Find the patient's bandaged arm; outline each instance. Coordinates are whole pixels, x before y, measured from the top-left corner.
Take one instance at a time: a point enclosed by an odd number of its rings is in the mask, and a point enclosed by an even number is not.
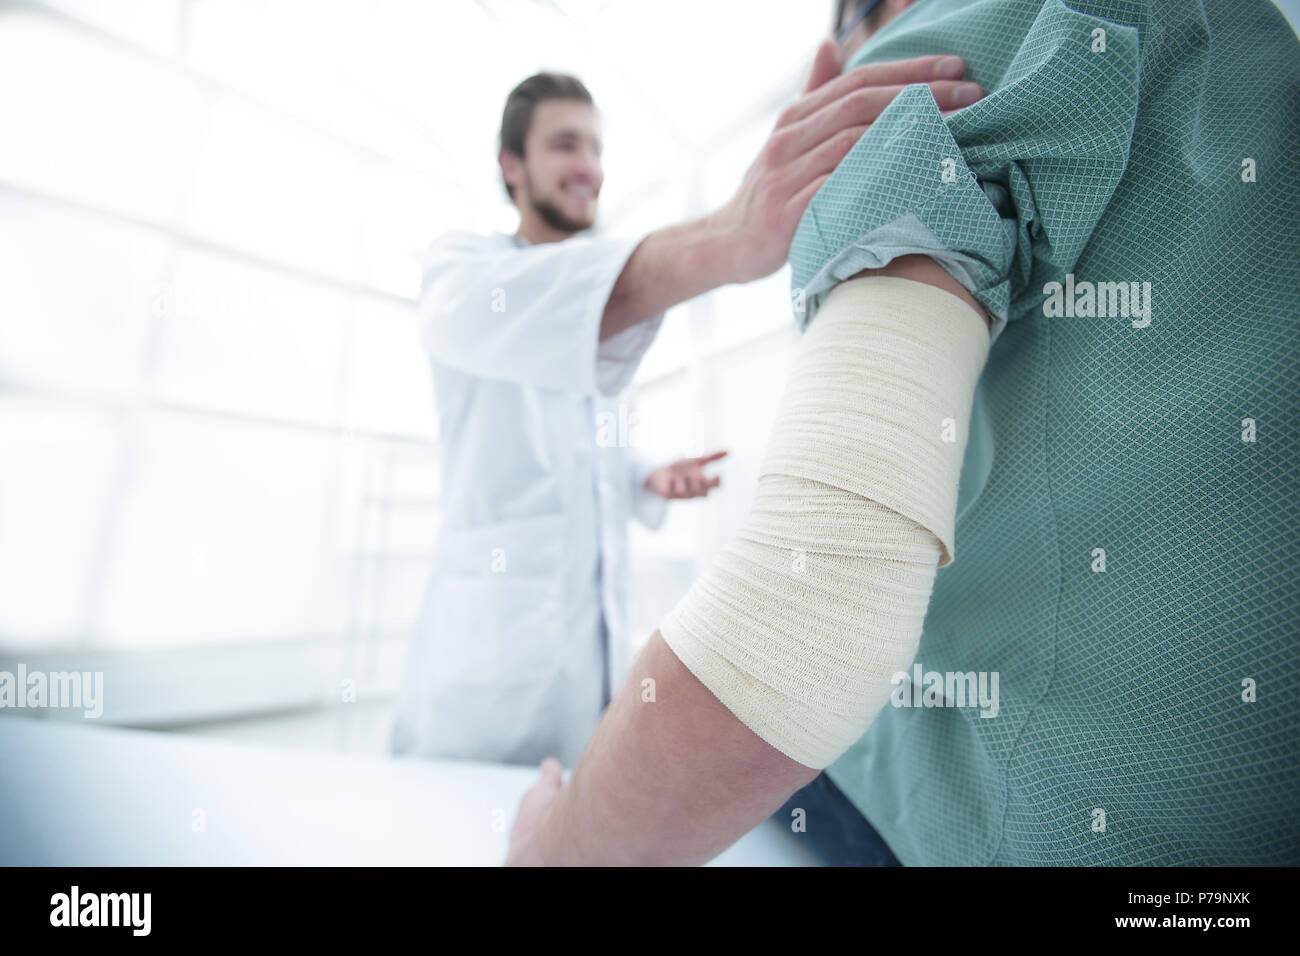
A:
[[[765,456],[753,509],[738,532],[661,624],[660,633],[686,667],[752,732],[797,762],[818,770],[832,763],[863,734],[890,696],[892,675],[909,667],[916,653],[937,567],[952,562],[957,492],[975,386],[989,352],[985,321],[962,299],[927,284],[895,277],[867,277],[843,282],[829,293],[799,348]]]

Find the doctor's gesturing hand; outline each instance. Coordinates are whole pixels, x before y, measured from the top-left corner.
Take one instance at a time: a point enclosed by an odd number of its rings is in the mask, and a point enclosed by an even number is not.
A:
[[[834,41],[826,39],[818,49],[802,95],[782,111],[773,130],[732,199],[709,216],[651,233],[632,255],[609,296],[599,335],[603,341],[648,317],[724,284],[748,282],[768,275],[785,265],[796,228],[813,196],[863,134],[904,87],[915,82],[928,84],[941,111],[950,112],[975,102],[984,94],[978,84],[960,81],[966,66],[960,57],[937,55],[866,65],[842,75],[844,53]]]
[[[666,499],[702,497],[720,484],[720,478],[707,476],[702,466],[720,459],[726,455],[727,451],[719,451],[705,456],[684,459],[657,469],[649,474],[645,481],[645,488]]]

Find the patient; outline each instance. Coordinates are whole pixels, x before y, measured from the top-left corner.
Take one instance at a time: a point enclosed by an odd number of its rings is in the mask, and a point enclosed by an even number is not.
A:
[[[1291,464],[1300,418],[1292,361],[1300,342],[1300,196],[1299,47],[1281,15],[1265,1],[887,0],[855,23],[856,3],[839,11],[836,26],[853,23],[846,66],[937,52],[958,53],[988,97],[945,118],[924,86],[909,86],[867,131],[812,200],[791,249],[797,321],[807,329],[763,476],[782,493],[759,497],[748,523],[649,642],[565,786],[549,766],[514,837],[514,862],[697,862],[709,858],[775,810],[832,863],[932,865],[1216,865],[1300,863],[1300,827],[1288,804],[1300,781],[1290,734],[1300,718],[1292,642],[1298,626],[1292,578],[1300,516]],[[962,676],[997,675],[995,717],[948,692]],[[842,459],[817,451],[856,419],[877,458]],[[928,375],[915,372],[935,352],[929,334],[960,331],[964,358]],[[897,400],[861,405],[881,385],[872,354],[898,360]],[[934,432],[952,431],[960,468],[948,470],[922,420],[943,407]],[[797,577],[803,551],[838,582]],[[979,377],[964,403],[948,372]],[[842,534],[846,521],[874,528],[866,543]],[[647,676],[659,687],[656,704],[638,695]],[[789,547],[793,568],[773,559]]]
[[[992,313],[994,345],[977,390],[958,503],[959,561],[938,573],[913,673],[997,673],[1001,700],[996,719],[952,705],[887,707],[860,741],[782,810],[838,789],[860,813],[826,813],[822,830],[844,826],[863,863],[1071,865],[1294,863],[1300,861],[1300,830],[1286,805],[1299,780],[1285,738],[1300,712],[1293,694],[1252,695],[1254,685],[1289,686],[1295,675],[1286,649],[1297,623],[1287,572],[1268,542],[1295,540],[1298,512],[1286,461],[1293,449],[1297,392],[1287,364],[1297,348],[1300,124],[1294,105],[1300,78],[1300,48],[1282,16],[1268,2],[1005,3],[927,0],[914,4],[887,2],[857,30],[870,39],[845,66],[941,49],[959,53],[989,96],[945,121],[915,86],[894,101],[815,198],[791,247],[795,281],[814,309],[823,289],[901,252],[930,254]],[[1150,314],[1122,292],[1134,283],[1146,287]],[[855,862],[833,846],[829,860]],[[1265,421],[1274,440],[1255,437]]]

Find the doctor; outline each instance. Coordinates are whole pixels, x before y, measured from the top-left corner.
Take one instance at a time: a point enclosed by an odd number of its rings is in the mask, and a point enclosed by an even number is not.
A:
[[[803,96],[787,108],[734,198],[713,215],[628,240],[582,235],[594,225],[602,181],[600,128],[591,96],[576,78],[551,74],[531,76],[512,91],[503,111],[499,160],[503,182],[521,217],[515,235],[450,233],[427,249],[420,309],[424,342],[430,356],[441,426],[443,523],[430,582],[407,663],[392,742],[394,753],[534,764],[548,756],[573,765],[627,669],[625,527],[629,509],[650,528],[659,526],[667,498],[703,496],[720,482],[702,469],[723,452],[654,470],[630,457],[618,429],[601,424],[627,420],[618,400],[670,307],[723,284],[764,277],[784,265],[792,236],[809,199],[903,83],[928,81],[941,102],[952,99],[964,64],[934,56],[865,68],[840,77],[838,62],[818,62]]]

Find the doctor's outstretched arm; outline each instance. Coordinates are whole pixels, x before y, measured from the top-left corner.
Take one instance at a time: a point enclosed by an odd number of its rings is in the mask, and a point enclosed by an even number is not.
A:
[[[843,75],[839,48],[829,40],[818,51],[803,94],[782,112],[774,129],[731,201],[705,217],[653,231],[639,241],[583,236],[525,247],[484,249],[480,240],[450,233],[428,249],[421,309],[426,345],[437,361],[470,374],[552,388],[576,388],[611,395],[623,390],[656,329],[665,310],[722,285],[747,282],[771,274],[785,263],[795,230],[813,196],[869,126],[908,83],[927,82],[941,106],[953,107],[981,95],[977,85],[957,81],[966,67],[959,57],[933,56],[861,66]]]
[[[519,807],[507,865],[624,864],[692,865],[711,859],[769,816],[856,741],[885,704],[893,675],[911,666],[937,567],[951,562],[957,485],[975,383],[987,357],[989,320],[968,292],[929,258],[908,255],[837,286],[804,337],[770,441],[767,463],[750,517],[647,643],[565,784],[553,760]],[[938,415],[957,421],[961,440],[950,444],[931,432]],[[815,442],[806,441],[810,420],[817,421]]]
[[[828,39],[819,48],[801,97],[784,109],[763,148],[749,168],[736,194],[726,205],[704,218],[650,233],[631,256],[610,293],[599,333],[603,340],[669,308],[725,284],[744,283],[770,275],[786,263],[794,233],[809,202],[845,156],[906,84],[928,83],[941,109],[959,109],[984,94],[977,84],[958,81],[966,68],[960,57],[932,56],[860,66],[843,75],[840,47]]]

